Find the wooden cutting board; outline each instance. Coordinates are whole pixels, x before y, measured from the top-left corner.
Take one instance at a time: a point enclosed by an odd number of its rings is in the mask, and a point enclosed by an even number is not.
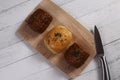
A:
[[[69,76],[72,78],[73,78],[80,74],[80,73],[89,63],[94,57],[96,55],[94,43],[94,38],[92,34],[82,25],[67,13],[58,6],[51,1],[49,0],[43,0],[30,14],[26,19],[37,9],[40,8],[46,11],[51,15],[52,15],[53,19],[53,20],[45,32],[41,34],[39,34],[31,30],[27,24],[25,20],[18,30],[18,33],[32,46],[37,50],[45,57],[54,65],[56,66]],[[76,69],[77,68],[74,68],[68,64],[64,58],[64,51],[59,54],[55,55],[52,54],[45,46],[43,40],[44,37],[48,32],[49,31],[54,27],[57,25],[64,25],[72,32],[73,36],[73,41],[71,42],[75,42],[79,44],[82,48],[84,50],[90,55],[89,57],[82,66]]]

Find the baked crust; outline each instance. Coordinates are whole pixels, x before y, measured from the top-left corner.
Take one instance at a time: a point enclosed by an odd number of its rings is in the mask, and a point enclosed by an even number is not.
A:
[[[89,54],[82,50],[77,43],[73,43],[67,50],[64,55],[65,58],[68,63],[72,66],[76,68],[80,68],[78,67],[82,66],[89,56]]]
[[[42,33],[44,32],[51,22],[53,18],[52,17],[50,14],[45,11],[41,9],[37,9],[29,18],[27,21],[26,19],[26,21],[31,29],[35,31],[35,32]]]
[[[44,40],[45,45],[47,46],[49,50],[55,54],[59,53],[65,49],[70,43],[72,40],[72,34],[68,29],[63,26],[60,25],[55,27],[50,31],[49,31],[47,35]]]

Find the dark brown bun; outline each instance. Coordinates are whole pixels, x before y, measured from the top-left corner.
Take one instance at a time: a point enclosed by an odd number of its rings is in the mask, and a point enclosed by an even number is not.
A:
[[[29,18],[27,21],[26,19],[26,21],[31,29],[35,31],[35,32],[42,33],[44,32],[51,22],[53,18],[52,17],[50,14],[45,11],[41,9],[37,9]]]
[[[71,45],[67,50],[64,55],[65,58],[68,63],[72,66],[76,68],[80,68],[78,67],[82,66],[89,56],[90,55],[81,49],[80,48],[77,43],[75,43]]]

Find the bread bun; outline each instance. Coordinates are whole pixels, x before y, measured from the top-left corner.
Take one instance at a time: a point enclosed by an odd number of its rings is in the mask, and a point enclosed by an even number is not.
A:
[[[35,31],[36,32],[40,33],[40,34],[44,32],[50,24],[52,20],[53,19],[51,15],[45,11],[39,8],[40,9],[38,9],[30,16],[28,20],[26,20],[26,21],[31,29]]]
[[[66,51],[64,54],[64,56],[67,62],[72,66],[76,68],[78,68],[83,65],[88,58],[89,56],[89,54],[84,51],[81,47],[81,45],[80,47],[77,43],[73,43]]]
[[[60,25],[53,28],[53,29],[49,31],[47,35],[45,36],[44,41],[44,42],[47,47],[52,53],[57,54],[64,50],[70,43],[72,40],[72,34],[68,29],[63,26]]]

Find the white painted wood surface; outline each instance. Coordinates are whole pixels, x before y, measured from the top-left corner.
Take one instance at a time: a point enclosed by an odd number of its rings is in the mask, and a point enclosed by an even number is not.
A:
[[[0,0],[0,80],[69,80],[69,77],[64,74],[58,69],[52,65],[40,54],[30,46],[22,39],[17,35],[16,31],[19,27],[22,22],[26,17],[34,8],[41,0]],[[75,18],[89,30],[93,30],[95,24],[96,25],[97,25],[100,31],[102,39],[104,46],[105,54],[107,58],[109,65],[112,80],[120,80],[120,0],[54,0],[54,2],[70,14]],[[101,74],[101,70],[99,66],[99,62],[97,58],[95,58],[79,76],[72,80],[102,80]]]

